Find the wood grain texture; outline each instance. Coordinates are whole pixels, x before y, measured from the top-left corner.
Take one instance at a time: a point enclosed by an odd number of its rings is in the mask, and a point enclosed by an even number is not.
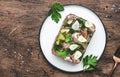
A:
[[[0,0],[0,77],[89,77],[107,77],[113,65],[112,55],[113,55],[116,49],[120,44],[120,0],[63,0],[14,0]],[[90,72],[72,73],[66,73],[59,70],[53,67],[47,62],[43,56],[42,52],[39,47],[39,30],[43,21],[47,15],[48,12],[50,8],[50,6],[52,2],[59,2],[63,5],[70,4],[79,4],[87,7],[95,11],[102,20],[105,26],[107,33],[107,45],[105,51],[100,60],[97,66],[95,71]],[[119,65],[114,73],[113,77],[120,77],[120,65]]]

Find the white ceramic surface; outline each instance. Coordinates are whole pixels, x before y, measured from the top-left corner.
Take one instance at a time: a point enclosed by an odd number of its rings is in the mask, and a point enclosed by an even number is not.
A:
[[[85,55],[89,55],[92,54],[96,56],[98,56],[98,60],[100,58],[104,50],[106,43],[106,33],[103,25],[101,21],[97,15],[89,9],[86,8],[82,6],[74,5],[68,5],[64,6],[65,9],[62,13],[61,11],[62,19],[61,18],[58,24],[57,24],[53,21],[52,20],[50,16],[46,18],[42,25],[42,27],[40,31],[40,44],[43,54],[50,64],[51,64],[61,70],[68,72],[78,72],[83,70],[82,60],[79,64],[74,64],[67,62],[60,58],[53,55],[51,50],[56,37],[60,29],[65,18],[68,14],[74,14],[85,19],[90,21],[95,24],[96,28],[96,31],[93,36],[91,40],[83,57],[85,57]]]

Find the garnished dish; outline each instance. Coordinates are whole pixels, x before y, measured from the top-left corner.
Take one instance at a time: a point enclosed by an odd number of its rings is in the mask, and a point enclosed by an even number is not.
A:
[[[71,62],[75,64],[78,64],[80,61],[82,57],[85,52],[88,45],[95,31],[95,25],[91,22],[84,19],[75,15],[76,14],[71,14],[67,15],[58,34],[53,47],[52,49],[52,53],[57,56],[58,56],[67,61]]]
[[[94,70],[98,63],[98,61],[102,55],[102,54],[104,51],[106,44],[106,32],[103,24],[99,17],[94,12],[87,8],[83,6],[77,5],[67,5],[63,6],[59,3],[55,3],[53,4],[52,4],[51,8],[48,13],[48,15],[42,24],[41,28],[40,29],[40,45],[41,51],[42,51],[44,56],[49,63],[55,67],[63,71],[70,72],[91,71]]]

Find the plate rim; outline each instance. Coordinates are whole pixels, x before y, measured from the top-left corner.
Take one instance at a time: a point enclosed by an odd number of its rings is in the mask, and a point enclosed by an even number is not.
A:
[[[48,15],[43,19],[43,21],[39,29],[39,35],[38,39],[39,41],[39,45],[40,51],[38,52],[42,51],[42,54],[45,59],[47,62],[48,64],[49,62],[50,66],[55,67],[53,68],[58,69],[63,72],[70,73],[78,73],[83,72],[83,70],[72,72],[74,71],[67,71],[59,68],[55,66],[51,63],[50,63],[46,57],[45,56],[41,47],[40,38],[41,30],[46,19],[47,19]],[[91,9],[83,5],[79,4],[66,4],[62,6],[66,7],[64,6],[69,6],[73,5],[76,6],[80,6],[89,10],[92,12],[98,17],[102,24],[105,32],[105,38],[106,36],[105,45],[103,51],[98,61],[99,62],[101,58],[101,57],[104,53],[107,45],[107,38],[108,40],[107,35],[107,31],[103,22],[99,15],[94,11]]]

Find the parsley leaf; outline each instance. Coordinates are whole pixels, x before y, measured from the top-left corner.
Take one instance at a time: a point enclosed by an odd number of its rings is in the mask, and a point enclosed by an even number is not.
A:
[[[57,24],[60,19],[61,17],[61,15],[62,14],[58,13],[64,10],[64,7],[59,3],[54,3],[48,13],[48,16],[51,16],[52,20],[54,20]]]
[[[59,3],[54,3],[53,6],[57,11],[63,11],[64,10],[63,6]]]
[[[83,58],[83,63],[84,71],[90,71],[94,70],[94,68],[97,64],[98,63],[97,56],[89,55],[91,56],[88,55]]]

